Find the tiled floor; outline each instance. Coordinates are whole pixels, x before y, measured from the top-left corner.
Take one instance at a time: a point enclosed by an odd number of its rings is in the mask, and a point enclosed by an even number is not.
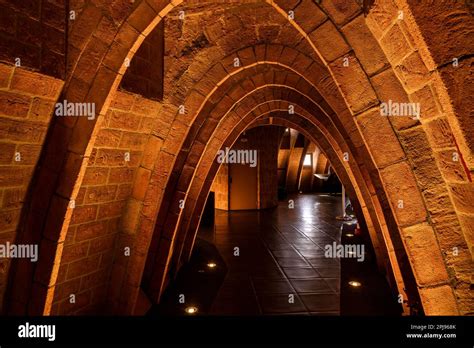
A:
[[[340,222],[334,218],[341,214],[340,197],[321,195],[297,195],[294,199],[294,208],[290,209],[286,203],[281,203],[277,209],[257,212],[253,211],[233,212],[229,213],[216,211],[216,226],[213,232],[201,232],[200,236],[215,245],[226,264],[228,270],[224,281],[212,305],[210,314],[223,315],[295,314],[300,315],[338,315],[340,310],[340,260],[324,258],[324,245],[340,241]]]

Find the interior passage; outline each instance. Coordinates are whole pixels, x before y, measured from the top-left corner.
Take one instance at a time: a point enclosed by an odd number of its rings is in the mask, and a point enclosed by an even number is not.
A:
[[[333,242],[340,243],[341,229],[341,222],[336,220],[336,216],[341,214],[340,201],[341,197],[325,195],[302,195],[294,200],[294,209],[288,209],[288,202],[281,202],[276,209],[268,211],[218,212],[216,216],[216,226],[213,235],[200,234],[212,239],[227,265],[228,272],[211,310],[211,314],[228,315],[283,314],[312,314],[322,315],[339,314],[340,272],[340,263],[338,259],[325,258],[324,253],[324,246]],[[239,247],[239,256],[235,256],[235,247]]]
[[[1,0],[0,13],[0,313],[8,315],[141,315],[165,312],[193,313],[332,314],[474,315],[474,241],[474,140],[473,105],[474,25],[473,7],[469,1],[357,0],[90,0]],[[321,258],[323,250],[334,242],[343,247],[343,258]],[[350,215],[336,202],[343,193],[352,206]],[[214,216],[211,236],[200,230],[208,216]],[[14,257],[14,250],[29,251],[22,257]],[[365,261],[353,260],[354,253]]]

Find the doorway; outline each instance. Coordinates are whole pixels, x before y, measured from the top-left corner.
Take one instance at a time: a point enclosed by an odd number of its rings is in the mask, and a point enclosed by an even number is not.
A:
[[[252,167],[247,164],[229,164],[229,190],[230,194],[229,205],[229,210],[253,210],[258,208],[258,201],[257,197],[258,189],[258,166]]]

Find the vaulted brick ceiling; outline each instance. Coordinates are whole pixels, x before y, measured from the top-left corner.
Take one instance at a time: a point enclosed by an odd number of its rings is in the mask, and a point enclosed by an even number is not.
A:
[[[27,171],[7,161],[8,183],[13,182],[19,198],[17,204],[2,211],[12,223],[1,225],[10,240],[40,243],[42,256],[38,266],[14,260],[10,268],[8,309],[12,313],[56,314],[93,313],[105,308],[113,313],[134,314],[138,296],[144,293],[153,301],[158,301],[170,277],[189,257],[207,194],[219,166],[214,157],[218,149],[232,144],[244,130],[258,123],[280,125],[298,130],[323,151],[366,222],[380,267],[409,305],[418,305],[427,314],[470,314],[474,306],[469,294],[474,219],[472,178],[473,161],[471,102],[466,102],[470,89],[462,87],[472,74],[472,14],[462,2],[435,4],[438,21],[429,21],[430,9],[422,3],[402,0],[373,2],[339,1],[187,1],[129,1],[72,1],[71,8],[78,17],[69,23],[67,67],[64,74],[41,68],[39,73],[11,65],[12,61],[0,65],[2,97],[16,99],[24,108],[5,108],[2,131],[14,150],[23,140],[35,148]],[[94,103],[99,115],[96,119],[51,117],[55,100]],[[390,102],[416,102],[421,104],[421,118],[380,116],[380,104]],[[71,291],[81,296],[78,306],[67,301]],[[435,36],[453,38],[449,40],[432,41]],[[15,16],[28,9],[14,7]],[[6,198],[12,190],[2,189]],[[124,247],[133,252],[124,256]]]

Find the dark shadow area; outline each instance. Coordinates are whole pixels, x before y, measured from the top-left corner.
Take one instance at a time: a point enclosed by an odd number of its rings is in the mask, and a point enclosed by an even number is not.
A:
[[[360,262],[355,258],[345,258],[341,259],[341,315],[349,315],[398,316],[402,314],[402,309],[401,305],[397,303],[397,294],[393,294],[386,279],[378,270],[374,253],[372,246],[366,235],[358,234],[356,230],[356,224],[348,224],[344,223],[342,227],[341,244],[364,245],[365,253],[364,261]],[[351,286],[349,282],[359,282],[361,286]]]
[[[287,202],[281,202],[277,208],[258,211],[242,211],[232,212],[216,210],[214,215],[209,207],[200,229],[190,261],[184,265],[165,292],[159,305],[152,306],[148,316],[186,315],[186,308],[197,308],[197,315],[251,316],[258,315],[310,315],[314,316],[341,315],[367,315],[396,316],[401,314],[401,309],[385,278],[378,270],[372,247],[366,231],[359,233],[355,231],[356,219],[344,224],[335,217],[341,215],[341,196],[308,194],[290,195],[294,205],[290,209]],[[364,262],[358,262],[357,258],[329,256],[325,253],[327,246],[340,245],[364,245]],[[349,286],[350,281],[360,281],[361,287]],[[209,226],[208,220],[215,221],[215,226]],[[209,268],[209,262],[215,263],[215,267]]]
[[[197,238],[193,252],[189,262],[182,267],[175,278],[169,285],[163,295],[159,304],[152,306],[147,315],[151,316],[174,315],[187,315],[186,308],[197,308],[197,312],[193,315],[200,315],[208,313],[227,272],[227,268],[222,258],[214,245],[202,239]],[[216,265],[210,268],[210,264]]]

